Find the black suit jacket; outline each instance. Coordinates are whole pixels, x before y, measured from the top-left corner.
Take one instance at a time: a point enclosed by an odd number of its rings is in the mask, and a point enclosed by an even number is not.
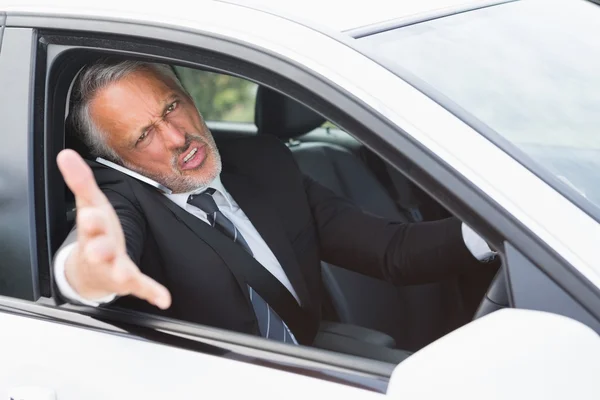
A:
[[[442,280],[466,271],[478,263],[465,247],[462,237],[459,220],[453,218],[435,222],[411,224],[388,220],[364,213],[353,204],[302,174],[286,146],[273,137],[254,137],[222,143],[219,147],[223,162],[222,182],[272,250],[289,278],[314,326],[310,330],[315,333],[320,319],[322,293],[321,260],[398,284],[413,284]],[[250,255],[224,235],[179,207],[154,188],[117,171],[92,163],[96,179],[118,214],[126,237],[128,254],[144,273],[165,285],[171,292],[173,301],[167,315],[175,318],[236,331],[258,334],[258,329],[245,283],[230,266],[236,263],[255,263],[254,267],[262,268]],[[149,312],[159,312],[148,303],[126,296],[115,303]]]

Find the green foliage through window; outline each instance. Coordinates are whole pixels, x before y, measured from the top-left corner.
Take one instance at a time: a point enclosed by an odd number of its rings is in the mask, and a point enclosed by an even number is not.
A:
[[[195,102],[198,109],[205,120],[210,121],[243,122],[254,123],[254,109],[257,85],[247,80],[227,75],[181,67],[174,67],[181,82]]]

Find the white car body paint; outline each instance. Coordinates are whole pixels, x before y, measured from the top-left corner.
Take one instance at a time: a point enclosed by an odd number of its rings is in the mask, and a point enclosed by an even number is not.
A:
[[[430,344],[396,367],[391,378],[387,396],[330,382],[219,357],[194,352],[112,334],[8,314],[0,314],[0,325],[7,328],[0,333],[0,398],[17,393],[36,395],[21,400],[51,399],[53,394],[60,400],[196,398],[277,399],[335,398],[352,399],[430,399],[434,398],[489,399],[540,398],[548,400],[569,398],[596,399],[600,397],[600,382],[596,379],[600,366],[600,337],[585,325],[571,319],[543,312],[507,309],[489,315],[465,326]]]
[[[207,398],[279,400],[283,399],[336,398],[363,400],[383,398],[381,394],[323,380],[216,356],[181,349],[113,334],[4,313],[0,313],[0,324],[3,328],[0,334],[0,399],[5,399],[10,392],[16,390],[44,390],[55,391],[57,400],[143,399],[148,400]],[[34,397],[17,400],[38,400]]]
[[[387,0],[373,0],[366,2],[349,2],[345,0],[308,0],[300,1],[262,0],[225,0],[234,3],[252,7],[285,16],[290,15],[295,21],[310,21],[310,23],[340,31],[344,31],[395,19],[413,17],[454,7],[467,6],[476,6],[486,4],[486,0],[427,0],[409,1]]]
[[[543,312],[511,309],[506,309],[491,314],[468,324],[432,343],[397,366],[393,373],[387,395],[397,399],[504,399],[532,399],[557,400],[561,399],[596,400],[600,398],[600,337],[585,325],[565,317]]]
[[[181,0],[170,2],[168,8],[162,3],[149,4],[140,0],[129,0],[125,2],[110,0],[104,2],[69,0],[51,3],[46,0],[0,0],[0,7],[19,9],[36,8],[47,6],[51,9],[68,10],[85,9],[89,10],[102,9],[116,14],[120,14],[121,8],[115,8],[115,4],[121,4],[126,8],[130,6],[144,10],[148,7],[162,9],[165,13],[176,12],[196,7],[203,9],[210,8],[212,3],[219,7],[227,3],[231,3],[266,11],[278,15],[290,16],[294,21],[306,21],[340,32],[394,19],[410,17],[453,7],[483,5],[490,0],[430,0],[408,1],[386,0],[373,0],[369,2],[356,2],[350,3],[344,0],[308,0],[300,2],[273,0],[227,0],[220,2],[201,0],[192,2],[188,0]]]

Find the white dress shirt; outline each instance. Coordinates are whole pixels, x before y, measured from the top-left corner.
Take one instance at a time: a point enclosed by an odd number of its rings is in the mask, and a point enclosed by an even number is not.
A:
[[[206,214],[195,206],[187,203],[189,196],[203,192],[209,187],[216,189],[213,197],[219,209],[235,226],[245,239],[253,253],[255,259],[282,283],[299,302],[299,298],[292,285],[276,257],[245,214],[221,183],[220,177],[217,177],[208,187],[191,192],[176,194],[165,194],[169,199],[189,213],[209,224]],[[61,294],[70,301],[91,306],[95,306],[112,301],[117,296],[114,294],[98,299],[91,300],[85,299],[76,292],[69,284],[65,275],[65,262],[75,242],[59,250],[54,263],[56,284]],[[484,240],[468,226],[463,223],[462,228],[463,239],[470,252],[479,260],[484,261],[495,255]]]

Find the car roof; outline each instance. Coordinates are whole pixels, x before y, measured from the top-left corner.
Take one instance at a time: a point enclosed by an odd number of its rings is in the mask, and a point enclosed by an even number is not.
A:
[[[480,4],[485,4],[486,0],[373,0],[363,1],[331,0],[305,0],[301,1],[269,0],[226,0],[228,2],[246,6],[303,21],[310,21],[337,31],[345,31],[396,19],[412,17],[418,15],[436,12]]]
[[[96,15],[100,13],[109,16],[118,16],[122,11],[137,12],[139,16],[156,17],[167,8],[170,15],[178,15],[184,19],[190,19],[190,10],[201,10],[202,4],[218,2],[232,4],[274,14],[294,21],[327,28],[329,30],[341,32],[380,23],[391,20],[412,17],[428,13],[441,12],[447,9],[449,13],[458,8],[485,5],[490,0],[372,0],[360,2],[350,2],[346,0],[308,0],[298,1],[276,0],[170,0],[166,3],[135,0],[120,0],[116,1],[106,0],[0,0],[0,11],[4,10],[16,12],[23,11],[38,13],[59,13],[75,10]]]

